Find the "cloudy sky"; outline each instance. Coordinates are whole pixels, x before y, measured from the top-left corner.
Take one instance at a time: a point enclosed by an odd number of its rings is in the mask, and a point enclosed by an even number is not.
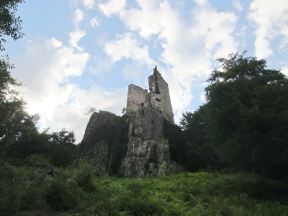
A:
[[[179,119],[184,111],[193,111],[202,104],[205,99],[204,94],[205,82],[211,72],[217,65],[217,58],[224,57],[233,52],[242,52],[247,49],[247,54],[266,59],[270,68],[279,69],[288,75],[288,0],[151,0],[28,0],[18,8],[18,13],[23,21],[23,31],[25,35],[21,40],[8,42],[7,52],[15,66],[13,76],[22,83],[21,92],[27,104],[25,109],[32,114],[38,113],[40,117],[39,128],[49,128],[53,131],[64,128],[74,131],[79,142],[82,137],[89,117],[88,112],[89,108],[93,107],[98,110],[107,110],[119,114],[126,103],[127,85],[133,83],[147,88],[147,78],[152,72],[154,65],[158,65],[159,70],[169,84],[172,103],[176,118]]]

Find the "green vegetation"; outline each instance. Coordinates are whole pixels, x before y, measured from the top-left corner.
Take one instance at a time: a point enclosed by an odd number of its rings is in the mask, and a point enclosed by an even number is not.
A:
[[[188,171],[204,170],[207,172],[186,173],[158,178],[136,178],[132,179],[108,177],[85,161],[79,161],[78,149],[73,133],[65,130],[52,133],[47,131],[39,132],[36,126],[38,116],[31,116],[24,111],[24,102],[12,88],[18,85],[10,74],[13,67],[1,52],[0,61],[0,216],[23,215],[103,215],[136,216],[147,215],[192,215],[231,216],[245,215],[277,216],[288,215],[288,132],[288,79],[278,71],[267,69],[265,61],[250,57],[245,58],[241,55],[231,55],[229,59],[221,59],[221,69],[217,69],[212,73],[206,91],[207,103],[193,113],[188,112],[184,114],[180,127],[164,122],[164,135],[169,139],[171,158],[180,164]],[[123,115],[118,128],[102,128],[103,132],[96,138],[107,140],[109,152],[108,174],[114,175],[126,150],[127,140],[127,119]],[[4,51],[7,35],[15,40],[21,37],[21,19],[15,15],[18,4],[23,0],[0,0],[0,51]]]
[[[209,215],[213,216],[222,215],[246,215],[277,216],[288,215],[288,182],[273,181],[257,175],[247,174],[225,174],[200,172],[196,173],[186,173],[158,178],[136,178],[132,179],[122,178],[114,178],[106,176],[97,177],[92,169],[86,166],[74,168],[57,169],[52,177],[42,169],[32,169],[28,167],[19,167],[3,166],[0,170],[0,209],[1,215],[122,215],[166,215]]]
[[[184,160],[184,164],[189,170],[213,168],[214,169],[255,172],[261,174],[274,178],[280,178],[284,179],[288,177],[288,113],[287,109],[288,105],[288,80],[286,76],[279,71],[267,69],[265,60],[258,60],[253,57],[244,57],[243,55],[233,54],[227,59],[220,59],[221,67],[212,72],[206,91],[207,102],[194,113],[187,113],[183,115],[182,126],[187,141],[184,152],[188,152],[189,156]]]
[[[23,33],[20,31],[22,30],[21,25],[22,20],[18,17],[16,15],[16,11],[19,4],[23,2],[23,0],[1,0],[0,7],[0,51],[6,50],[5,49],[4,44],[7,42],[3,36],[9,36],[13,39],[16,40],[22,37]]]

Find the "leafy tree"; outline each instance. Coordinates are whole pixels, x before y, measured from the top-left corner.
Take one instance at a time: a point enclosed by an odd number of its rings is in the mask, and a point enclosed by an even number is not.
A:
[[[288,79],[280,71],[267,69],[265,60],[258,60],[253,57],[246,58],[241,55],[231,55],[229,59],[220,59],[222,70],[218,69],[213,72],[209,80],[210,84],[206,89],[206,93],[208,100],[207,108],[209,119],[209,131],[208,136],[211,142],[217,146],[219,155],[222,161],[232,167],[242,170],[254,171],[275,176],[281,175],[288,172],[288,132]]]
[[[210,146],[211,151],[215,151],[220,163],[224,166],[232,169],[257,172],[274,177],[287,177],[288,169],[288,109],[288,79],[280,71],[267,69],[265,60],[258,60],[253,57],[243,57],[243,55],[233,54],[227,59],[220,59],[221,67],[213,71],[206,89],[207,102],[198,112],[185,114],[182,123],[183,127],[188,135],[188,140],[193,143],[199,146]],[[201,112],[204,108],[205,110],[201,118]]]
[[[0,5],[0,51],[1,51],[5,50],[4,45],[6,41],[6,39],[4,39],[4,36],[8,36],[12,37],[12,39],[16,40],[22,37],[23,36],[21,24],[22,21],[19,16],[16,16],[16,11],[19,4],[23,2],[23,0],[1,0]]]
[[[11,77],[11,70],[14,67],[8,63],[8,57],[4,58],[1,55],[0,64],[0,127],[0,159],[2,158],[8,146],[16,141],[19,131],[19,127],[23,127],[22,123],[25,122],[25,118],[27,115],[23,110],[23,101],[17,97],[16,92],[12,90],[17,84],[15,80]],[[2,0],[0,3],[0,51],[5,51],[4,45],[5,41],[4,36],[11,36],[15,40],[22,36],[21,29],[21,19],[15,15],[18,4],[24,1],[20,0]]]
[[[163,128],[163,133],[166,139],[167,138],[169,141],[169,151],[171,156],[171,160],[177,162],[178,164],[185,165],[186,161],[186,157],[187,145],[183,132],[179,126],[175,125],[164,119]]]
[[[187,139],[188,145],[186,152],[190,155],[191,161],[188,160],[188,167],[195,165],[201,167],[206,164],[215,167],[229,168],[235,170],[256,172],[278,178],[288,177],[288,108],[288,79],[280,71],[268,69],[264,60],[259,60],[253,57],[247,57],[237,54],[233,54],[227,59],[220,59],[220,67],[213,72],[209,80],[209,84],[206,89],[207,103],[194,113],[188,113],[184,114],[181,124]]]
[[[49,140],[49,142],[56,144],[74,144],[75,142],[75,138],[74,133],[70,131],[71,132],[64,130],[66,129],[62,129],[62,130],[58,132],[54,132],[50,135]]]
[[[185,150],[183,151],[183,155],[185,159],[184,165],[187,169],[191,171],[195,171],[203,169],[208,169],[212,167],[212,166],[216,168],[218,165],[217,157],[215,151],[214,146],[211,145],[211,143],[207,142],[206,134],[207,130],[206,123],[207,122],[206,115],[207,111],[206,110],[206,106],[204,105],[194,112],[192,113],[187,112],[183,114],[180,124],[184,132],[183,131],[184,138],[186,142]]]
[[[15,162],[19,161],[33,154],[42,154],[47,151],[47,146],[48,138],[45,133],[39,134],[35,124],[39,117],[28,115],[24,110],[24,101],[19,97],[14,89],[18,84],[15,79],[11,75],[11,71],[14,66],[10,64],[7,55],[5,58],[2,54],[0,58],[0,135],[0,160],[7,159],[7,158],[11,159]],[[19,39],[23,36],[20,17],[16,15],[16,10],[20,3],[25,2],[22,0],[2,0],[0,3],[0,51],[4,51],[5,49],[4,45],[6,41],[5,37],[10,37],[15,40]]]
[[[59,132],[55,132],[49,135],[48,134],[49,149],[47,153],[48,153],[51,160],[51,163],[57,166],[66,166],[71,164],[77,157],[77,147],[75,144],[75,137],[73,132],[69,132],[64,129]]]
[[[17,118],[14,122],[14,128],[8,127],[9,130],[6,132],[10,135],[6,137],[8,137],[10,142],[6,143],[6,149],[3,153],[3,157],[6,159],[9,159],[16,163],[22,162],[22,160],[31,155],[36,154],[40,154],[44,152],[46,148],[45,146],[47,143],[48,137],[43,134],[39,134],[39,133],[35,125],[37,120],[38,120],[38,116],[31,116],[22,110],[18,114]],[[5,147],[5,138],[3,141]]]

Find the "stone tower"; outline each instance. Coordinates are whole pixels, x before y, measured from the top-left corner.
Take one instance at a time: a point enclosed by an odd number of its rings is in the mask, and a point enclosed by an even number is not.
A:
[[[174,120],[168,85],[161,75],[159,71],[157,70],[157,66],[155,66],[153,74],[149,76],[148,80],[149,84],[149,92],[147,90],[132,84],[128,86],[128,92],[126,112],[128,115],[136,111],[140,108],[151,107],[161,112],[166,119],[174,124]]]

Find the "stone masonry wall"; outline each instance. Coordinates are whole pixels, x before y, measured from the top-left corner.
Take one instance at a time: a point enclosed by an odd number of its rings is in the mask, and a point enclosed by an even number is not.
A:
[[[154,71],[153,75],[149,76],[149,80],[150,100],[151,106],[161,111],[166,119],[173,123],[174,123],[174,119],[173,114],[172,107],[170,99],[169,89],[168,85],[159,72],[154,70]]]
[[[172,107],[170,98],[169,89],[168,85],[159,72],[158,71],[156,66],[152,75],[148,77],[149,84],[149,88],[150,92],[148,94],[148,90],[142,88],[132,84],[128,86],[128,92],[126,112],[128,115],[136,112],[140,108],[147,107],[151,107],[156,109],[160,111],[166,119],[172,123],[174,123],[174,119]]]
[[[148,90],[142,88],[132,84],[128,86],[128,90],[127,105],[126,111],[127,113],[128,114],[132,112],[136,112],[140,107],[145,106],[147,102],[146,103],[147,98],[146,100],[148,94]]]

